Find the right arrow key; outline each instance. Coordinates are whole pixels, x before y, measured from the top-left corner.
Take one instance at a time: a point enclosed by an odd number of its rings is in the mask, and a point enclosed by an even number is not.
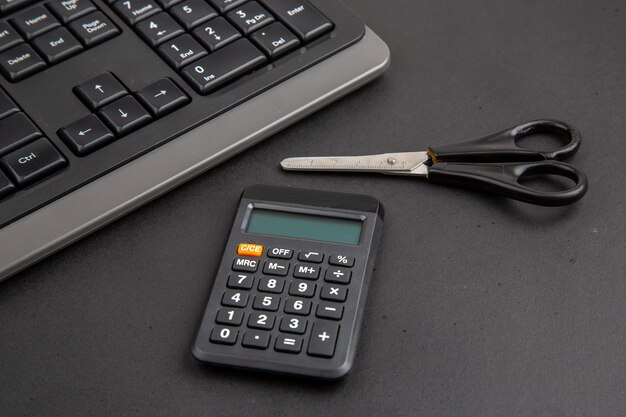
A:
[[[137,92],[136,96],[139,100],[150,112],[154,117],[160,117],[173,111],[183,106],[189,102],[189,98],[174,82],[166,78],[153,83],[141,90]]]

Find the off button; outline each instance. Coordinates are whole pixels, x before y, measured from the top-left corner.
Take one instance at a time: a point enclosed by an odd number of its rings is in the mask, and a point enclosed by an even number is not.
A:
[[[268,249],[267,255],[269,258],[286,259],[291,259],[293,255],[293,250],[284,248],[274,247]]]

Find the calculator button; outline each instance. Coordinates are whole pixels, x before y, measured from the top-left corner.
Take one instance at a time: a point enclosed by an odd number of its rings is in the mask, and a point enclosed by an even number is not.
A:
[[[211,342],[224,344],[231,345],[235,344],[236,340],[237,340],[238,330],[226,327],[222,327],[218,326],[213,329],[211,333],[210,340]]]
[[[254,277],[252,274],[231,274],[228,279],[227,284],[227,288],[244,289],[250,289],[253,287]]]
[[[280,298],[276,296],[257,295],[254,300],[253,304],[253,308],[257,310],[277,311],[280,303]]]
[[[222,17],[217,17],[199,26],[193,30],[193,35],[211,52],[216,50],[242,37],[241,36],[240,32],[231,25]]]
[[[307,320],[300,317],[286,316],[282,318],[281,323],[279,329],[281,332],[299,334],[304,334],[306,330],[307,326]]]
[[[259,280],[258,291],[265,292],[276,293],[278,294],[282,292],[284,287],[285,281],[281,278],[274,278],[264,277]]]
[[[218,311],[216,318],[216,323],[221,324],[234,326],[238,326],[242,323],[244,315],[243,310],[237,309],[229,309],[223,308]]]
[[[263,273],[268,275],[287,276],[289,269],[289,263],[282,261],[266,261],[263,268]]]
[[[237,250],[238,255],[245,256],[251,256],[258,257],[262,256],[263,252],[263,246],[255,244],[247,243],[239,243]]]
[[[336,320],[340,320],[342,317],[344,308],[341,304],[325,302],[320,302],[317,307],[316,316],[320,318],[324,318]]]
[[[293,250],[290,249],[274,247],[275,248],[269,248],[267,252],[267,256],[270,258],[287,259],[291,259],[293,255]]]
[[[298,255],[298,260],[308,262],[316,263],[320,263],[323,261],[324,255],[322,253],[314,251],[301,251]]]
[[[289,289],[289,294],[292,295],[306,297],[313,297],[315,293],[316,284],[309,282],[295,280],[291,282]]]
[[[273,328],[275,320],[275,315],[268,313],[253,313],[249,316],[248,323],[248,327],[252,328],[270,330]]]
[[[311,305],[311,301],[293,298],[289,298],[285,303],[284,312],[288,314],[304,315],[305,316],[310,313]]]
[[[272,12],[279,18],[293,31],[302,39],[307,42],[322,34],[331,30],[333,26],[329,21],[306,0],[264,0],[263,2],[266,6]]]
[[[352,257],[341,255],[331,255],[329,258],[329,264],[331,265],[347,267],[351,267],[353,266],[355,261],[354,257]]]
[[[324,300],[334,301],[338,301],[342,302],[346,300],[347,294],[347,287],[338,285],[323,285],[320,295],[320,298]]]
[[[333,356],[339,329],[339,325],[336,323],[325,321],[319,321],[314,323],[308,345],[307,353],[312,356],[329,357]]]
[[[245,307],[247,304],[249,296],[248,294],[238,291],[234,291],[230,290],[225,292],[222,298],[222,305],[226,306],[241,307]]]
[[[269,345],[270,339],[270,335],[268,332],[252,331],[247,331],[244,335],[242,342],[242,346],[246,347],[258,349],[267,349]]]
[[[294,266],[293,276],[297,278],[318,279],[320,270],[319,266],[303,264],[296,264],[295,268]]]
[[[231,11],[226,16],[245,36],[256,30],[274,21],[272,15],[255,1],[251,1],[238,8]]]
[[[346,284],[350,282],[352,272],[350,270],[342,268],[328,268],[325,273],[324,280],[328,282]]]
[[[234,258],[232,269],[235,271],[250,272],[256,272],[258,267],[258,260],[254,259],[244,258]]]
[[[294,353],[298,353],[301,351],[302,343],[302,338],[295,336],[280,335],[276,340],[275,345],[275,350],[281,352]]]

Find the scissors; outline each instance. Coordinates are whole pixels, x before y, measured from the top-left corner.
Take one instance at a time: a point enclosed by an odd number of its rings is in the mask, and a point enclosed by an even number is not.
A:
[[[588,187],[585,174],[571,165],[560,161],[573,156],[580,148],[581,138],[579,133],[564,123],[552,120],[536,120],[513,127],[480,139],[442,146],[429,147],[427,151],[388,153],[374,155],[356,156],[309,157],[287,158],[280,163],[284,170],[307,171],[328,171],[373,172],[391,175],[401,175],[425,177],[431,182],[457,186],[464,186],[502,195],[517,200],[533,204],[547,206],[560,206],[573,203],[584,196]],[[518,145],[519,140],[528,136],[542,133],[567,138],[567,143],[560,148],[547,151],[532,150]],[[547,180],[552,175],[569,178],[575,183],[570,189],[555,191],[542,191],[527,187],[519,182],[520,178],[535,176],[542,180]]]

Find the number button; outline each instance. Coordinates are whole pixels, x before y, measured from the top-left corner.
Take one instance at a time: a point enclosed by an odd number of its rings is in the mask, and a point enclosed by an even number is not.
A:
[[[320,302],[317,307],[316,313],[316,317],[336,320],[340,320],[342,317],[344,307],[341,304],[324,302]]]
[[[254,313],[250,315],[248,322],[248,327],[252,328],[270,330],[274,327],[275,317],[273,314],[265,313]]]
[[[244,315],[244,311],[237,309],[229,309],[221,308],[218,312],[216,319],[216,323],[221,324],[234,326],[238,326],[242,323]]]
[[[282,292],[284,287],[284,279],[278,278],[262,277],[259,282],[258,291],[265,292],[276,293],[278,294]]]
[[[282,261],[267,261],[264,265],[263,269],[263,273],[268,275],[285,276],[288,274],[289,268],[289,263]]]
[[[292,281],[290,285],[289,292],[290,296],[291,295],[306,297],[313,297],[315,293],[316,284],[308,282],[302,281]]]
[[[276,296],[269,296],[257,295],[254,300],[253,304],[253,308],[257,310],[273,311],[277,311],[280,303],[280,298]]]
[[[217,12],[205,2],[201,0],[188,0],[173,7],[168,11],[188,30],[212,18],[217,16]]]
[[[347,294],[347,287],[338,285],[324,285],[321,291],[320,298],[324,300],[337,301],[342,302],[346,300]]]
[[[265,349],[269,346],[270,338],[270,334],[266,332],[253,331],[249,331],[244,334],[242,345],[246,347],[258,349]]]
[[[332,265],[338,266],[351,267],[353,266],[355,261],[354,257],[352,257],[341,255],[331,255],[329,258],[329,264]]]
[[[238,331],[234,329],[226,327],[222,327],[218,326],[213,329],[211,333],[210,340],[211,342],[216,343],[231,345],[235,344],[237,339]]]
[[[307,320],[299,317],[285,316],[282,320],[279,328],[281,332],[299,334],[304,334],[306,330],[307,324]]]
[[[350,282],[352,272],[350,270],[343,268],[330,268],[326,270],[324,279],[328,282],[334,283],[347,284]]]
[[[222,305],[226,306],[241,307],[245,307],[247,304],[249,295],[238,291],[226,291],[222,298]]]
[[[288,314],[292,314],[303,315],[305,316],[309,314],[311,307],[311,301],[292,298],[286,301],[284,311]]]
[[[317,263],[321,263],[323,260],[324,256],[322,253],[314,251],[301,251],[298,256],[298,260],[308,262]]]
[[[293,276],[297,278],[314,279],[318,279],[320,270],[319,266],[303,264],[298,264],[294,267]]]
[[[302,338],[295,336],[291,336],[281,335],[276,339],[275,346],[275,350],[280,352],[295,353],[299,353],[301,350],[302,342]]]
[[[232,11],[227,14],[227,18],[231,20],[236,27],[246,35],[274,21],[274,19],[271,14],[256,2],[252,1],[252,2],[247,3],[240,8]]]
[[[228,288],[243,289],[251,289],[253,286],[254,276],[250,274],[231,274],[228,279],[227,286]]]

